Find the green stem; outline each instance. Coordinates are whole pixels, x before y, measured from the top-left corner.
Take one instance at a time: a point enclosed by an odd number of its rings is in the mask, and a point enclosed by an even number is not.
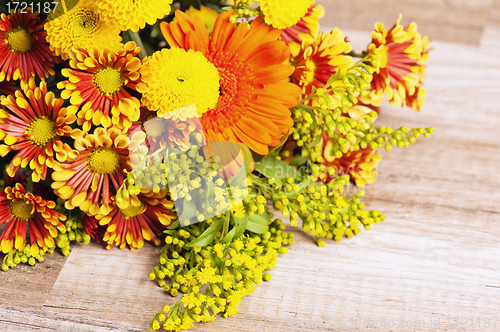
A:
[[[140,53],[139,54],[139,58],[144,58],[148,56],[141,38],[138,32],[134,32],[130,30],[128,30],[128,34],[129,34],[131,40],[135,42],[141,49]]]

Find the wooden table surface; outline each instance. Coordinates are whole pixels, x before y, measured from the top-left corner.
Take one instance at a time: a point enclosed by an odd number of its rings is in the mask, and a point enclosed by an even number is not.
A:
[[[397,330],[402,319],[407,324],[422,320],[419,331],[484,330],[485,318],[500,317],[500,45],[499,30],[486,29],[478,45],[470,45],[435,41],[426,72],[427,105],[420,113],[384,105],[379,121],[380,125],[434,126],[435,134],[406,149],[396,149],[384,155],[377,182],[366,188],[365,202],[369,208],[382,210],[387,217],[385,221],[353,238],[336,242],[330,241],[322,248],[317,247],[311,238],[297,230],[295,243],[272,271],[272,280],[261,285],[254,294],[243,299],[237,315],[205,324],[196,324],[192,331],[353,331],[348,327],[331,329],[331,318],[346,324],[365,322],[359,330],[371,328],[382,331]],[[46,255],[46,261],[33,267],[22,265],[0,274],[0,331],[148,331],[149,319],[165,305],[176,302],[147,277],[157,262],[156,248],[148,245],[134,252],[116,249],[108,250],[97,244],[74,245],[69,258],[58,254]],[[362,44],[366,42],[367,34],[345,31],[351,40]],[[449,327],[456,319],[451,317],[466,317],[468,328]],[[495,327],[489,331],[500,331],[500,320]],[[474,330],[469,326],[474,319]]]

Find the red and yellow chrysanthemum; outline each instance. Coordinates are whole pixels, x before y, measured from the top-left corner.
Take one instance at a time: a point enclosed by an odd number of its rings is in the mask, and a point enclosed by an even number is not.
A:
[[[0,154],[3,158],[11,151],[19,151],[13,158],[6,170],[9,176],[13,176],[19,167],[25,168],[28,164],[33,171],[32,176],[33,181],[45,180],[48,168],[53,168],[57,161],[65,161],[71,150],[69,145],[61,141],[61,137],[69,137],[72,130],[70,126],[76,119],[74,114],[69,113],[67,109],[62,107],[64,100],[55,97],[53,92],[47,90],[46,84],[43,80],[38,88],[34,81],[30,80],[28,84],[23,84],[23,90],[17,90],[14,95],[10,95],[1,98],[1,103],[7,110],[0,110],[0,138],[7,145],[0,145]]]
[[[320,88],[323,87],[331,76],[342,67],[350,67],[353,62],[351,56],[345,55],[351,51],[351,44],[345,40],[345,35],[336,27],[333,31],[326,33],[320,33],[314,36],[302,36],[305,38],[300,46],[295,46],[299,44],[292,44],[292,63],[296,69],[292,77],[293,82],[299,86],[302,90],[303,96],[309,95],[312,91],[312,87]]]
[[[155,24],[157,20],[162,18],[170,13],[172,0],[143,0],[139,1],[135,0],[95,0],[97,11],[103,19],[110,24],[119,27],[122,31],[131,30],[136,32],[140,29],[143,29],[147,24],[151,25]]]
[[[58,231],[65,231],[65,227],[60,221],[66,220],[65,216],[53,210],[56,205],[53,201],[43,199],[41,196],[36,196],[29,192],[26,192],[24,188],[21,184],[17,183],[14,187],[7,187],[4,191],[0,191],[0,224],[7,223],[6,227],[0,237],[0,245],[2,253],[7,253],[14,248],[20,251],[24,251],[26,240],[26,233],[28,228],[30,240],[30,252],[32,256],[37,256],[41,247],[45,251],[56,246],[54,239],[58,235]]]
[[[425,91],[423,87],[425,66],[429,49],[429,39],[425,36],[423,37],[418,33],[416,24],[412,23],[406,27],[400,26],[401,14],[394,26],[388,30],[385,29],[383,23],[379,22],[375,24],[375,31],[372,32],[372,41],[368,49],[380,48],[380,68],[373,75],[369,95],[361,99],[365,103],[372,104],[376,106],[380,105],[384,92],[392,105],[403,106],[407,105],[418,111],[424,105]]]
[[[161,31],[171,47],[199,51],[217,68],[219,76],[219,96],[215,106],[208,109],[201,117],[201,123],[207,140],[215,142],[241,142],[257,153],[263,155],[268,153],[268,146],[275,146],[279,144],[281,137],[287,133],[293,122],[289,108],[297,105],[300,92],[298,87],[287,81],[294,70],[293,66],[283,63],[289,58],[289,48],[279,39],[281,31],[270,27],[262,22],[262,18],[255,19],[250,26],[246,23],[237,24],[229,22],[234,11],[223,12],[217,19],[211,36],[198,16],[192,19],[177,10],[175,22],[161,24]]]
[[[314,6],[315,0],[311,0],[311,5],[308,9],[304,17],[303,17],[294,25],[283,30],[282,33],[281,38],[285,43],[290,44],[291,42],[302,43],[303,40],[309,38],[308,35],[314,35],[318,32],[319,28],[319,20],[325,15],[325,11],[322,5],[318,5]]]
[[[378,172],[377,167],[383,156],[376,154],[376,151],[369,148],[363,149],[356,151],[350,151],[343,154],[341,158],[337,158],[330,152],[334,144],[333,140],[324,133],[323,134],[323,160],[322,164],[329,167],[333,167],[338,175],[349,175],[358,187],[373,183],[377,178]],[[327,183],[331,180],[331,176],[327,173],[320,175],[321,181]]]
[[[201,123],[198,121],[198,118],[187,118],[184,120],[173,118],[169,118],[162,116],[157,116],[156,112],[152,112],[142,106],[139,120],[134,122],[130,128],[128,133],[132,133],[136,131],[143,131],[146,135],[146,139],[145,143],[151,153],[164,149],[168,147],[179,149],[184,151],[190,147],[193,136],[193,133],[202,133]]]
[[[45,21],[39,18],[38,12],[32,13],[31,9],[27,9],[25,13],[18,12],[14,12],[10,15],[3,13],[0,16],[0,82],[6,80],[16,80],[20,79],[27,81],[36,74],[42,79],[48,78],[49,76],[54,74],[53,65],[59,61],[50,50],[46,38],[47,33],[43,29]]]
[[[47,32],[47,40],[50,44],[50,48],[58,56],[60,55],[65,61],[68,57],[68,54],[73,48],[78,49],[90,50],[93,46],[99,49],[108,49],[113,51],[121,48],[121,42],[120,29],[116,26],[105,21],[97,11],[97,6],[93,0],[80,0],[78,4],[66,13],[52,20],[45,24],[45,29]]]
[[[110,199],[112,193],[117,191],[126,177],[123,170],[130,171],[129,148],[130,142],[128,136],[124,130],[113,127],[106,129],[98,126],[92,134],[78,130],[74,131],[72,136],[75,140],[74,145],[76,150],[71,152],[77,156],[70,158],[66,161],[55,166],[52,175],[54,182],[51,186],[59,197],[66,200],[65,207],[71,209],[78,207],[87,214],[94,215],[100,212],[107,214],[111,210]]]
[[[4,82],[0,82],[0,96],[3,95],[15,94],[13,93],[17,90],[18,90],[14,81],[2,81]]]
[[[172,211],[174,203],[166,199],[166,193],[162,191],[156,193],[151,190],[146,190],[136,196],[132,203],[125,207],[121,206],[116,203],[115,197],[111,197],[111,202],[112,210],[107,214],[99,213],[96,217],[100,225],[108,226],[103,238],[107,243],[108,250],[114,244],[122,249],[128,244],[132,250],[143,247],[144,241],[152,241],[155,245],[159,245],[162,241],[157,237],[176,219],[176,215]]]
[[[133,121],[139,120],[139,113],[140,101],[129,93],[136,90],[136,85],[140,80],[139,69],[142,61],[135,56],[141,51],[134,42],[128,42],[123,48],[117,51],[111,51],[107,49],[98,49],[94,47],[87,51],[74,49],[68,53],[69,64],[73,69],[65,68],[60,72],[69,79],[58,83],[58,89],[64,89],[60,96],[65,99],[70,99],[72,106],[68,109],[77,115],[77,124],[83,126],[83,131],[89,131],[92,125],[98,126],[109,127],[113,125],[122,128],[131,126]]]

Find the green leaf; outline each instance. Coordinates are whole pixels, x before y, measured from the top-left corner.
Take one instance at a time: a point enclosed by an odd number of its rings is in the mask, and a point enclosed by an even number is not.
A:
[[[275,151],[279,150],[286,142],[291,133],[290,129],[289,128],[287,134],[281,136],[280,142],[277,146],[270,148],[268,155]]]
[[[270,219],[270,217],[268,213],[263,213],[265,214],[255,214],[252,216],[248,218],[248,222],[246,228],[248,230],[255,233],[259,234],[263,234],[267,232],[268,230],[268,226]]]
[[[308,158],[306,157],[301,156],[297,156],[288,164],[291,166],[300,166],[304,164],[308,161]]]
[[[167,229],[171,229],[174,230],[180,227],[180,222],[178,218],[174,223],[167,227]]]
[[[322,135],[318,135],[314,140],[314,141],[308,144],[307,147],[311,148],[312,147],[313,147],[319,143],[321,139]]]
[[[246,215],[242,218],[239,218],[235,216],[236,225],[234,229],[236,230],[234,236],[235,239],[238,239],[244,232],[246,230],[249,218],[248,215],[244,214]]]
[[[272,156],[266,156],[264,159],[257,163],[255,163],[255,169],[261,173],[268,178],[274,177],[277,178],[286,178],[291,177],[295,179],[298,175],[298,171],[293,167],[283,161],[279,160]]]
[[[241,143],[239,143],[239,146],[243,148],[245,152],[245,161],[244,166],[245,164],[245,169],[248,173],[250,169],[252,161],[252,155],[249,149],[245,144]]]
[[[222,240],[221,242],[223,243],[227,243],[231,242],[231,241],[233,238],[235,234],[235,230],[237,229],[233,228]]]
[[[178,220],[179,222],[187,220],[189,220],[196,215],[196,205],[194,200],[188,201],[184,199],[183,198],[182,213],[179,217],[178,215]],[[176,202],[177,203],[179,202],[179,198]]]
[[[198,237],[192,241],[185,245],[185,247],[202,247],[208,245],[212,242],[216,235],[218,230],[219,230],[224,223],[227,218],[228,217],[224,218],[221,218],[218,220],[208,228]],[[226,213],[226,217],[227,215],[229,213]]]
[[[317,123],[316,116],[312,110],[309,107],[301,105],[299,107],[304,111],[308,112],[310,115],[313,121],[313,122],[309,127],[310,130],[314,130],[317,126]]]

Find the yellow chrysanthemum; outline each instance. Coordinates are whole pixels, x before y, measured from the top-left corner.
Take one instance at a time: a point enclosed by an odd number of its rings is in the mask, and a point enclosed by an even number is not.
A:
[[[261,10],[264,15],[266,23],[278,29],[284,29],[298,23],[301,18],[305,16],[311,3],[311,0],[260,0],[260,6]]]
[[[215,22],[219,14],[217,11],[211,8],[201,5],[200,10],[199,10],[192,6],[187,10],[186,9],[185,14],[189,16],[190,18],[194,19],[194,15],[200,17],[207,29],[210,34],[213,30]]]
[[[170,13],[172,0],[97,0],[95,3],[97,7],[97,12],[101,15],[102,19],[114,26],[118,27],[124,31],[129,29],[135,32],[145,27],[146,23],[150,25],[155,24],[157,20],[162,18]]]
[[[157,110],[159,115],[178,109],[182,107],[195,104],[199,115],[205,112],[210,108],[214,108],[219,97],[219,78],[218,71],[212,63],[208,62],[204,55],[200,52],[192,50],[186,51],[180,48],[173,48],[171,49],[164,49],[143,60],[143,65],[140,72],[142,77],[143,83],[137,85],[137,91],[142,93],[142,104],[151,110]]]
[[[121,46],[121,37],[119,28],[104,21],[101,16],[97,13],[95,4],[89,0],[80,0],[80,2],[72,9],[63,15],[45,24],[45,29],[47,32],[47,40],[50,44],[50,48],[54,51],[56,55],[60,56],[64,59],[68,59],[67,55],[72,48],[80,48],[88,50],[92,47],[108,49],[112,51],[119,49]]]

